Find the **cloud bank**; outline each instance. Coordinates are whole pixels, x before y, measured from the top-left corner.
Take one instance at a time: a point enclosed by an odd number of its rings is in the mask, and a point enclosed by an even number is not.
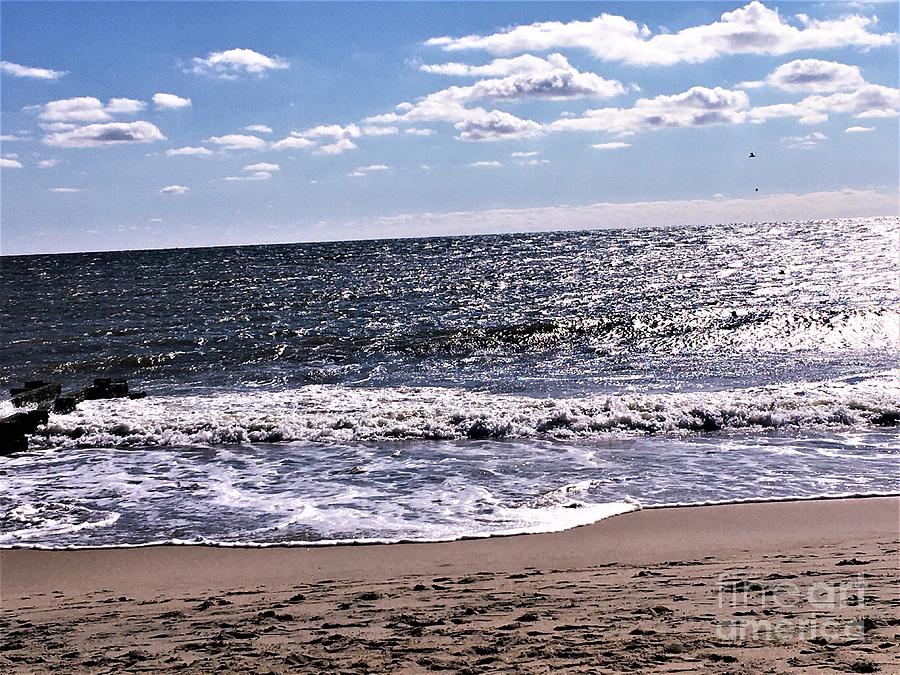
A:
[[[563,55],[556,53],[544,58],[526,55],[511,59],[497,59],[484,66],[469,66],[457,63],[450,63],[419,66],[424,72],[463,77],[497,75],[466,86],[451,86],[428,95],[414,103],[404,102],[396,107],[396,112],[370,117],[363,121],[372,124],[410,124],[440,122],[452,123],[457,131],[457,138],[464,141],[487,141],[523,138],[537,135],[541,129],[540,123],[500,110],[490,110],[473,104],[479,101],[501,101],[514,102],[532,100],[562,101],[589,98],[603,99],[621,95],[628,90],[620,81],[606,79],[594,73],[580,71],[572,66]]]
[[[701,63],[721,56],[740,54],[781,55],[804,50],[850,47],[869,48],[896,44],[897,33],[876,33],[877,18],[854,14],[833,20],[814,20],[800,13],[791,24],[777,12],[754,0],[742,8],[723,13],[717,22],[689,27],[673,33],[653,32],[650,28],[620,16],[606,13],[588,21],[542,22],[518,26],[485,36],[475,34],[459,37],[442,36],[428,40],[424,43],[451,52],[479,50],[498,55],[569,48],[583,49],[599,59],[641,66],[662,66],[680,63]]]
[[[755,108],[749,112],[749,121],[759,123],[778,118],[795,118],[802,124],[819,124],[828,120],[830,114],[848,114],[860,119],[897,117],[900,106],[900,90],[875,84],[866,84],[853,91],[836,93],[825,96],[821,95],[811,95],[797,102],[768,105]]]
[[[728,90],[720,87],[712,88],[697,86],[679,94],[638,99],[631,108],[605,108],[588,110],[580,117],[562,118],[550,124],[548,128],[553,131],[601,131],[619,135],[631,135],[640,132],[678,127],[700,127],[716,124],[745,122],[750,100],[745,92]]]
[[[900,215],[897,192],[882,192],[874,190],[844,189],[800,194],[790,193],[743,197],[631,202],[603,202],[578,206],[554,206],[530,208],[404,214],[370,219],[345,228],[332,236],[394,237],[529,231],[566,230],[725,223],[730,222],[775,222],[829,218]],[[329,224],[329,228],[342,229],[341,224]]]

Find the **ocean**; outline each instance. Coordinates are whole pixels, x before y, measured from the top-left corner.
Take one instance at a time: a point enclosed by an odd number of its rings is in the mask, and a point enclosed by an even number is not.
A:
[[[900,298],[898,294],[900,218],[861,219],[29,256],[0,257],[0,381],[5,389],[35,378],[61,382],[64,389],[84,387],[95,377],[124,377],[147,398],[84,401],[71,414],[55,415],[30,438],[31,451],[0,459],[0,547],[80,547],[183,543],[257,545],[439,540],[564,529],[630,510],[664,505],[900,493]],[[0,417],[15,412],[4,397]]]

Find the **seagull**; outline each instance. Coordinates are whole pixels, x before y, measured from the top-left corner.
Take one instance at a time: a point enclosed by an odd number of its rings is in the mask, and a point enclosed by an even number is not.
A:
[[[756,157],[755,153],[751,152],[748,158],[756,158]]]

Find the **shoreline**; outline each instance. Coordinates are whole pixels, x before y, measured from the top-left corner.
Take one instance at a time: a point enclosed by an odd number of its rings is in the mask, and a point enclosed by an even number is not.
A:
[[[896,586],[900,531],[900,497],[787,501],[637,510],[561,532],[445,542],[353,546],[257,548],[174,546],[79,550],[0,549],[0,626],[9,636],[7,649],[0,651],[0,667],[9,672],[34,672],[67,666],[93,670],[121,669],[137,664],[148,670],[178,669],[184,672],[249,669],[429,672],[436,669],[547,672],[554,670],[685,670],[719,673],[724,665],[757,671],[800,667],[877,673],[900,655],[900,591]],[[831,590],[825,602],[812,593]]]
[[[215,549],[243,549],[247,550],[339,548],[344,547],[399,546],[422,544],[450,544],[459,542],[488,540],[548,534],[560,534],[581,528],[594,526],[604,521],[639,511],[687,509],[754,504],[783,503],[900,498],[900,492],[847,493],[836,495],[828,495],[780,497],[764,497],[741,500],[712,501],[696,503],[674,503],[643,505],[636,502],[634,509],[610,515],[589,523],[580,524],[558,530],[528,531],[479,535],[466,535],[451,539],[408,539],[386,540],[372,539],[270,542],[219,542],[167,541],[102,545],[71,545],[58,547],[22,544],[0,545],[0,554],[4,551],[109,551],[164,547],[195,547]]]

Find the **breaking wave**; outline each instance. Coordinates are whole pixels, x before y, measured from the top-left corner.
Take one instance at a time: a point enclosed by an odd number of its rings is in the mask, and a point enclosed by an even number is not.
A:
[[[574,398],[538,398],[434,387],[364,388],[318,385],[271,393],[228,393],[85,402],[69,415],[55,415],[33,435],[33,447],[91,447],[180,446],[292,441],[343,443],[412,439],[578,438],[611,433],[642,434],[671,434],[752,429],[800,429],[814,427],[895,426],[900,420],[900,369],[861,376],[733,390],[680,393],[596,395]]]

